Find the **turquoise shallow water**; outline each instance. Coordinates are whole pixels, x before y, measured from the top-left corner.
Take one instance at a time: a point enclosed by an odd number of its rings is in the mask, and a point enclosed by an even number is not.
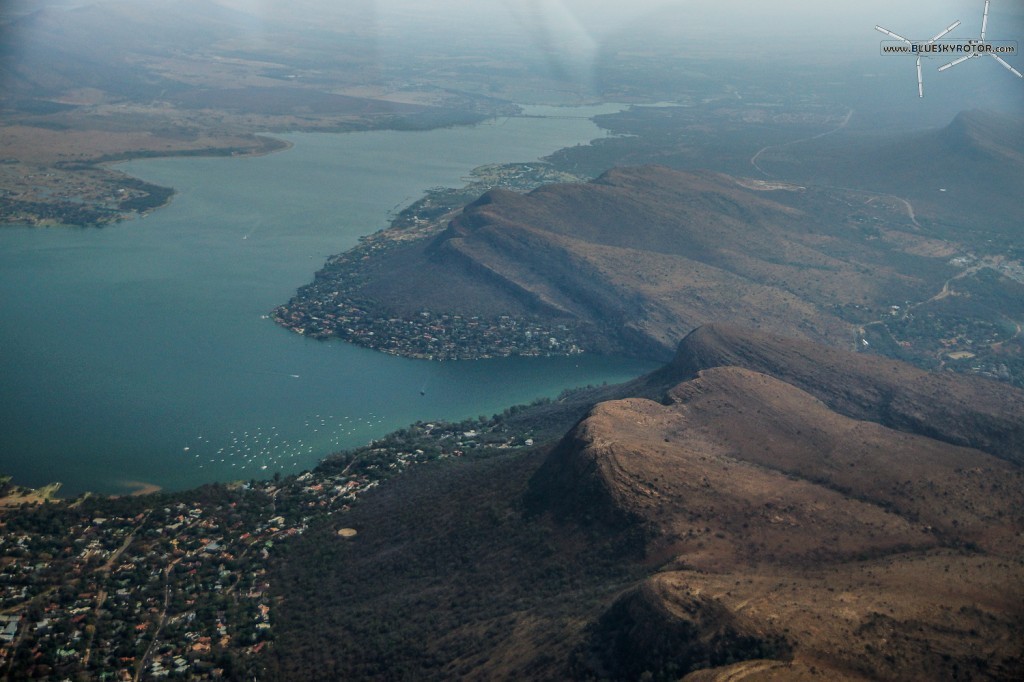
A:
[[[0,235],[0,469],[27,486],[60,480],[69,494],[87,490],[122,493],[131,480],[177,489],[211,481],[265,476],[307,468],[332,451],[361,444],[419,419],[458,419],[492,412],[573,386],[625,380],[651,368],[637,361],[596,357],[517,359],[438,363],[402,359],[339,343],[310,341],[278,327],[263,316],[310,279],[328,255],[352,246],[358,237],[386,226],[389,214],[416,199],[430,186],[460,186],[469,170],[484,163],[531,161],[562,147],[585,142],[603,133],[584,117],[610,108],[531,109],[531,113],[554,113],[561,118],[513,118],[477,126],[432,131],[286,135],[292,150],[257,158],[161,159],[123,163],[126,172],[178,190],[172,204],[144,218],[101,229],[4,229]]]

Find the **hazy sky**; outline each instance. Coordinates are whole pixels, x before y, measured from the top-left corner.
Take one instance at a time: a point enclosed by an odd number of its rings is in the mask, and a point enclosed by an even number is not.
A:
[[[255,43],[264,35],[268,41],[282,40],[280,28],[288,28],[287,39],[301,47],[307,31],[324,29],[344,35],[374,36],[371,57],[389,65],[430,53],[469,58],[493,55],[533,65],[541,64],[580,83],[584,95],[601,65],[616,59],[617,52],[636,54],[644,51],[698,62],[711,60],[742,69],[744,60],[767,72],[819,69],[825,80],[842,81],[857,77],[882,77],[901,69],[912,91],[917,91],[912,58],[906,67],[899,57],[881,57],[878,44],[886,37],[873,29],[877,23],[912,39],[927,40],[957,19],[963,23],[948,38],[965,39],[978,37],[984,0],[914,0],[896,3],[887,0],[425,0],[0,0],[5,12],[21,12],[45,6],[60,7],[113,3],[129,4],[135,12],[165,12],[170,6],[187,26],[188,12],[208,11],[215,4],[249,16],[243,23]],[[1001,98],[1024,110],[1024,83],[991,60],[977,60],[940,75],[936,73],[940,60],[930,59],[925,62],[927,92],[955,97],[971,82],[989,83]],[[992,0],[988,38],[1024,42],[1024,0]],[[1006,60],[1024,72],[1024,56],[1016,55]],[[1,39],[32,41],[30,36],[6,34]],[[949,107],[970,107],[970,102],[949,101]]]
[[[492,31],[523,45],[524,50],[548,52],[552,63],[582,79],[603,53],[640,48],[663,53],[678,47],[698,60],[711,57],[726,63],[748,60],[763,69],[783,71],[794,66],[818,68],[827,80],[845,80],[855,76],[887,74],[902,69],[911,95],[917,95],[913,59],[880,56],[879,43],[887,37],[873,29],[877,23],[913,40],[928,40],[958,19],[963,23],[947,37],[951,39],[976,39],[980,31],[984,0],[916,0],[894,3],[889,0],[756,0],[472,0],[441,0],[428,5],[400,0],[379,0],[373,3],[380,24],[390,27],[399,43],[424,23],[441,20],[451,33],[460,37]],[[949,110],[968,108],[971,102],[956,100],[966,84],[990,86],[996,97],[1010,103],[1004,108],[1024,110],[1024,80],[1018,79],[991,60],[978,60],[941,75],[936,71],[943,62],[936,58],[924,60],[925,80],[933,97],[945,93]],[[992,0],[987,38],[1024,42],[1024,0]],[[1007,57],[1008,61],[1024,72],[1024,56]]]
[[[822,45],[866,55],[876,52],[881,35],[872,30],[876,23],[914,39],[927,39],[956,19],[964,23],[950,37],[975,37],[979,31],[984,0],[912,0],[895,3],[890,0],[430,0],[183,0],[0,0],[5,12],[26,12],[46,6],[65,7],[115,3],[154,8],[223,5],[268,22],[342,28],[348,23],[379,27],[383,39],[415,40],[420,31],[432,33],[446,29],[463,40],[475,34],[521,40],[525,48],[542,42],[552,49],[573,53],[592,51],[611,40],[621,40],[623,35],[662,40],[734,42],[742,49],[770,50],[789,55]],[[1024,0],[992,0],[991,38],[1024,41]]]
[[[474,34],[486,41],[489,37],[520,42],[525,49],[539,48],[568,57],[590,58],[601,49],[627,42],[662,49],[673,45],[692,46],[695,55],[705,48],[717,54],[753,55],[758,57],[811,58],[826,62],[878,57],[878,44],[885,37],[873,29],[877,23],[912,39],[927,40],[957,19],[963,23],[949,38],[974,38],[979,34],[984,0],[917,0],[895,3],[888,0],[521,0],[364,0],[360,3],[341,3],[350,8],[358,5],[379,25],[384,40],[411,41],[426,27],[446,31],[464,41]],[[1024,0],[992,0],[989,38],[1024,41]],[[325,18],[338,10],[334,0],[297,0],[283,6]],[[267,0],[219,0],[254,13],[266,13],[283,5]],[[1017,57],[1015,63],[1024,71],[1024,58]]]
[[[379,0],[370,3],[381,17],[399,20],[404,16],[424,17],[422,10],[463,27],[489,19],[500,24],[512,18],[514,24],[526,15],[541,19],[552,33],[569,38],[582,32],[597,42],[628,27],[638,30],[676,30],[685,34],[694,26],[712,28],[723,37],[733,36],[749,39],[771,40],[774,36],[840,39],[858,42],[878,23],[898,25],[909,32],[923,32],[921,37],[929,37],[956,19],[963,21],[965,29],[971,26],[979,28],[984,0],[916,0],[894,3],[889,0],[777,0],[609,0],[437,0],[427,3],[404,0]],[[992,24],[994,30],[1004,29],[1013,34],[1006,39],[1019,39],[1024,5],[1020,0],[993,0],[991,12],[1004,18],[1009,11],[1016,14],[1016,26]],[[237,6],[268,7],[268,0],[224,0]]]
[[[388,26],[409,26],[430,21],[447,23],[459,33],[475,27],[482,32],[497,29],[514,32],[519,29],[533,31],[540,27],[572,46],[584,38],[597,43],[627,27],[637,31],[675,31],[688,36],[695,28],[713,30],[719,37],[737,37],[746,40],[770,41],[776,37],[862,41],[876,23],[897,26],[917,37],[929,37],[954,20],[964,21],[964,30],[972,26],[979,28],[984,0],[914,0],[895,3],[890,0],[460,0],[344,0],[216,0],[222,4],[257,15],[273,15],[283,10],[294,17],[301,14],[328,19],[358,8]],[[992,15],[1016,14],[1016,26],[993,24],[993,28],[1013,33],[1006,39],[1020,39],[1024,3],[1020,0],[992,0]]]

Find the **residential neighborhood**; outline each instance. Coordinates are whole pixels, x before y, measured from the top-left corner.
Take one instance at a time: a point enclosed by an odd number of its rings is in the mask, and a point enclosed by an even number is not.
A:
[[[418,423],[359,449],[337,454],[312,471],[285,478],[210,485],[191,491],[114,498],[86,495],[70,500],[48,500],[0,509],[0,676],[4,679],[85,679],[118,680],[242,678],[259,668],[259,654],[274,642],[273,562],[276,549],[317,522],[339,525],[338,542],[351,541],[357,532],[344,526],[343,515],[363,495],[410,466],[478,451],[533,446],[529,434],[507,434],[500,416],[454,424]],[[0,489],[0,498],[21,500],[25,493],[6,481]]]

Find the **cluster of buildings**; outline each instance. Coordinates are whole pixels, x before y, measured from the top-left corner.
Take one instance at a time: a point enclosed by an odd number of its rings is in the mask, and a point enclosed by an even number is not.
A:
[[[266,567],[260,564],[272,542],[283,533],[302,531],[286,521],[279,528],[258,513],[263,504],[251,504],[242,491],[233,491],[217,500],[176,501],[164,495],[125,503],[112,500],[64,502],[5,512],[0,537],[4,557],[0,571],[0,610],[10,618],[0,652],[0,666],[31,678],[68,679],[84,673],[99,679],[148,679],[177,675],[212,680],[223,667],[221,660],[246,652],[271,633],[260,631],[260,606],[266,606]]]
[[[417,424],[360,449],[347,452],[302,475],[229,485],[217,484],[179,493],[120,498],[86,497],[0,511],[0,669],[4,674],[54,680],[79,678],[115,680],[164,679],[211,680],[242,676],[260,669],[259,655],[274,643],[273,556],[276,546],[304,533],[314,523],[332,523],[331,516],[348,510],[358,497],[414,464],[459,455],[480,447],[511,448],[533,445],[529,437],[505,435],[498,419],[457,424]]]
[[[479,359],[496,357],[570,355],[584,353],[583,348],[575,330],[569,324],[552,325],[505,315],[489,318],[423,311],[410,318],[380,317],[338,294],[321,299],[306,299],[296,305],[296,301],[275,311],[275,321],[299,333],[316,338],[336,337],[346,341],[395,355],[432,360]]]
[[[228,667],[237,670],[274,640],[269,562],[274,546],[306,531],[311,514],[345,508],[362,493],[380,484],[378,479],[354,471],[321,477],[311,473],[282,482],[264,481],[228,486],[213,486],[183,493],[111,500],[92,498],[10,510],[0,515],[0,668],[31,677],[62,680],[83,673],[102,679],[217,679]],[[278,514],[278,505],[294,511]]]
[[[9,223],[22,223],[34,225],[55,224],[80,225],[94,225],[110,223],[121,219],[121,214],[114,210],[70,201],[34,201],[0,196],[0,222]]]
[[[350,297],[348,292],[358,286],[362,279],[359,266],[375,252],[394,246],[394,239],[368,238],[350,252],[333,257],[314,282],[300,289],[291,301],[273,311],[273,318],[277,323],[302,335],[320,339],[333,337],[394,355],[433,360],[480,359],[496,357],[570,355],[585,352],[576,330],[569,324],[554,325],[505,315],[489,318],[423,311],[408,318],[384,316]]]

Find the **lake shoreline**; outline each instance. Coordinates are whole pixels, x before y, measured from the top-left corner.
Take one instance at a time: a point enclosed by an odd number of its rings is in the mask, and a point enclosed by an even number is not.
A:
[[[53,482],[37,488],[26,487],[12,483],[13,479],[9,479],[3,487],[4,491],[0,499],[0,513],[6,509],[14,509],[26,504],[33,506],[47,503],[62,501],[57,495],[62,485],[60,482]]]
[[[11,453],[3,467],[25,485],[42,486],[60,472],[64,494],[124,494],[123,479],[150,482],[172,492],[218,481],[268,477],[309,469],[329,454],[356,447],[420,420],[460,421],[588,384],[617,383],[641,374],[648,365],[634,359],[590,355],[504,358],[467,362],[421,362],[344,343],[299,338],[269,321],[266,313],[293,295],[332,254],[346,251],[397,218],[414,222],[424,209],[444,211],[445,194],[404,213],[433,187],[464,187],[471,173],[493,163],[486,180],[516,177],[502,165],[513,162],[535,164],[552,151],[592,140],[602,133],[587,117],[603,109],[578,110],[580,117],[512,118],[499,124],[413,132],[383,131],[286,135],[290,152],[253,158],[150,158],[117,167],[150,183],[179,189],[172,203],[139,223],[108,230],[0,230],[0,288],[21,293],[10,302],[0,339],[7,351],[0,399],[11,415],[0,432],[0,451]],[[53,357],[74,358],[74,368],[52,363]]]
[[[14,194],[0,198],[0,226],[43,228],[59,227],[78,228],[103,227],[144,217],[169,204],[176,192],[175,188],[150,183],[114,167],[119,164],[140,160],[191,157],[257,157],[289,150],[293,143],[265,134],[251,135],[254,141],[252,146],[203,147],[194,149],[141,149],[103,153],[94,158],[46,163],[33,163],[14,160],[0,166],[2,184],[15,188]]]

